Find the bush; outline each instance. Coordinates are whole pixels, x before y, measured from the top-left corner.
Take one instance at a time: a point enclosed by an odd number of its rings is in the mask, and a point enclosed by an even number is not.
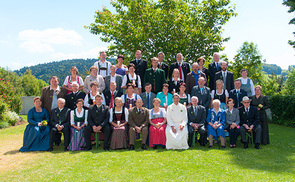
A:
[[[280,96],[273,96],[269,98],[270,104],[271,104],[271,108],[273,123],[282,125],[287,126],[295,127],[294,115],[295,107],[295,96],[284,96],[278,95]]]
[[[15,93],[15,89],[11,83],[10,84],[10,80],[5,81],[4,79],[0,78],[0,98],[2,103],[2,101],[4,102],[8,105],[10,110],[15,112],[18,114],[19,114],[22,108],[22,105],[21,96]]]
[[[19,116],[18,117],[17,113],[10,111],[6,111],[8,112],[5,112],[3,117],[3,121],[5,121],[9,124],[13,126],[18,122]]]
[[[0,129],[4,128],[9,127],[9,123],[4,121],[1,121],[0,119]]]

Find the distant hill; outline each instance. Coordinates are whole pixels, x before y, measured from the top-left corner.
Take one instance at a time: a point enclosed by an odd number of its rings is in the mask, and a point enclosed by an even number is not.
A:
[[[282,71],[282,68],[279,66],[275,64],[263,64],[263,68],[262,70],[267,74],[272,74],[272,73],[277,75],[281,75]]]

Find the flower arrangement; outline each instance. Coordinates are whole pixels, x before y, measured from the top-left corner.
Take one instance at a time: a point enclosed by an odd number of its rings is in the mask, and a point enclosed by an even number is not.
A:
[[[40,123],[44,126],[48,126],[46,125],[48,124],[46,120],[44,120]]]

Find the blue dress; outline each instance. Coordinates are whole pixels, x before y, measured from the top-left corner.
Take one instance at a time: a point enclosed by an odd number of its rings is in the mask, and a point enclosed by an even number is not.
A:
[[[49,149],[50,129],[49,125],[45,126],[38,126],[38,123],[46,119],[48,124],[49,122],[49,114],[47,110],[43,108],[42,107],[42,112],[37,112],[34,106],[32,109],[30,109],[27,116],[29,124],[26,127],[24,134],[23,143],[23,147],[18,150],[22,152],[33,151],[45,151]]]
[[[209,108],[207,119],[208,127],[207,125],[208,133],[207,131],[208,136],[211,135],[213,136],[215,140],[217,139],[217,135],[220,136],[224,138],[225,136],[224,126],[225,124],[225,111],[221,109],[220,108],[217,114],[214,109],[215,108],[211,108],[210,110]],[[213,125],[216,122],[223,124],[218,128],[217,129],[217,133],[216,131],[210,124],[209,126],[210,121]]]

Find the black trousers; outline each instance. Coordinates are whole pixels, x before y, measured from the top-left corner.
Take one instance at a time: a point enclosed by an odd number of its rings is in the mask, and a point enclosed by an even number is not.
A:
[[[201,125],[198,129],[199,134],[200,132],[200,136],[199,143],[205,143],[207,139],[207,132],[205,126],[206,125]],[[195,128],[190,125],[188,125],[188,132],[189,138],[188,145],[191,146],[192,146],[194,131],[195,133],[194,129]]]
[[[230,126],[229,126],[226,128],[224,129],[227,130],[229,132],[230,140],[230,145],[236,145],[237,138],[239,134],[239,129],[235,128],[234,129],[230,129]]]
[[[262,129],[260,125],[257,125],[256,127],[255,125],[252,132],[254,132],[255,140],[255,144],[259,144],[261,143],[261,139]],[[247,143],[246,137],[246,133],[247,131],[244,126],[241,126],[239,130],[240,130],[240,132],[241,138],[243,143]]]
[[[109,125],[108,124],[103,127],[102,127],[100,131],[104,133],[104,149],[107,149],[108,147],[108,146],[110,139],[111,133],[111,129]],[[91,149],[92,147],[90,137],[91,139],[91,133],[93,133],[94,132],[92,127],[89,124],[84,130],[84,135],[86,143],[86,147],[87,149]]]
[[[50,138],[49,145],[52,149],[53,147],[53,142],[59,140],[60,140],[60,136],[61,136],[56,127],[52,127],[54,128],[51,128],[50,133]],[[70,141],[70,129],[69,127],[65,127],[60,131],[63,133],[64,137],[64,146],[67,147],[69,145]]]

